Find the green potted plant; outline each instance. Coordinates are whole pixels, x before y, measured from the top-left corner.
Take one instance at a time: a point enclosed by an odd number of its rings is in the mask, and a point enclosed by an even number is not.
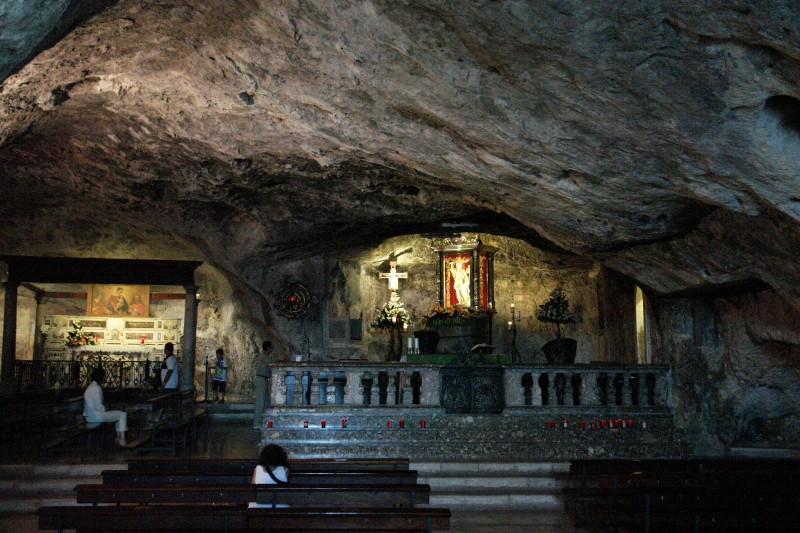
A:
[[[536,315],[538,320],[545,323],[552,323],[556,325],[556,338],[546,343],[542,348],[548,364],[573,364],[576,356],[577,340],[563,337],[560,326],[576,322],[574,316],[569,309],[569,302],[562,287],[558,287],[551,292],[550,296],[544,303],[540,305]]]

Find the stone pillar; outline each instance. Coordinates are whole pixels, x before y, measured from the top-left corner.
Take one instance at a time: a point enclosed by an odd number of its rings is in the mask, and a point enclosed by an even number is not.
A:
[[[17,298],[19,283],[20,282],[10,276],[5,285],[3,338],[2,353],[2,362],[0,366],[0,390],[4,392],[13,392],[15,387],[14,380],[14,370],[16,355],[16,340]]]
[[[542,398],[541,387],[539,381],[541,376],[541,372],[537,372],[533,371],[535,372],[531,372],[533,381],[532,388],[532,395],[533,393],[532,404],[534,406],[542,406]]]
[[[38,292],[35,296],[36,304],[36,310],[35,327],[33,353],[33,360],[40,360],[44,358],[44,340],[42,330],[45,319],[46,302],[43,294]]]
[[[194,386],[196,340],[197,314],[198,303],[197,300],[197,293],[198,287],[194,285],[185,286],[186,293],[184,323],[184,333],[182,347],[182,352],[183,358],[181,370],[180,387],[181,390],[193,390]]]

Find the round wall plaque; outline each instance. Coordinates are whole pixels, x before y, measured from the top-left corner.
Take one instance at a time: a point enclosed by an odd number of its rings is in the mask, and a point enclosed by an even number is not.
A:
[[[288,318],[298,318],[307,314],[311,303],[310,295],[308,291],[302,284],[296,283],[291,283],[284,286],[279,290],[276,301],[276,308],[279,314]]]

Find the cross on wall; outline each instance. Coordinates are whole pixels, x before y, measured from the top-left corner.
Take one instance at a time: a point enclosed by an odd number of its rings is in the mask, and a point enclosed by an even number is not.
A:
[[[390,291],[397,291],[399,287],[399,279],[408,279],[408,273],[400,273],[396,271],[396,261],[390,261],[390,273],[380,273],[379,278],[383,279],[387,279]]]

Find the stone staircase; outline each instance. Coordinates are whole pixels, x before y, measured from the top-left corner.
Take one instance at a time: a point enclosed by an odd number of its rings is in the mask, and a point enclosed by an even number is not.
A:
[[[100,473],[104,470],[123,466],[118,464],[66,464],[34,465],[26,464],[24,465],[0,465],[0,515],[13,514],[33,514],[41,505],[74,505],[75,501],[74,486],[83,483],[102,483]]]
[[[540,513],[552,512],[561,516],[564,509],[562,494],[565,474],[569,471],[569,463],[481,463],[473,462],[423,463],[412,462],[411,467],[419,472],[419,482],[431,485],[430,505],[468,510],[525,510]]]

